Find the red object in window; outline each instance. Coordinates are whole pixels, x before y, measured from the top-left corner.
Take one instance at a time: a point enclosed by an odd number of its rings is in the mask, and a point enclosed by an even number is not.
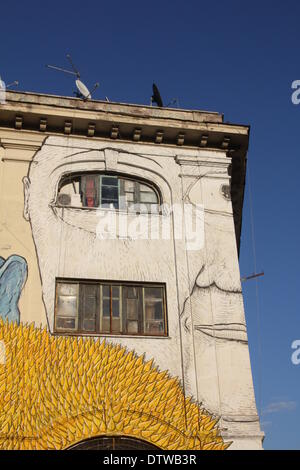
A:
[[[86,196],[86,201],[87,207],[95,207],[95,200],[96,192],[95,185],[95,181],[94,177],[90,176],[92,177],[87,176],[86,179],[86,190],[85,188]]]

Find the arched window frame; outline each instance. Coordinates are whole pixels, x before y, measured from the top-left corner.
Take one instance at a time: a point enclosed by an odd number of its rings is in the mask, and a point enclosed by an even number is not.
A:
[[[59,178],[55,200],[55,205],[59,207],[69,207],[71,208],[76,207],[84,210],[95,209],[108,209],[111,207],[106,207],[102,205],[102,201],[100,193],[102,189],[101,184],[99,185],[97,197],[99,198],[99,205],[84,205],[62,204],[58,201],[60,190],[66,181],[70,178],[70,183],[77,178],[92,176],[99,177],[102,183],[102,177],[110,177],[118,179],[118,207],[114,207],[116,210],[121,211],[132,212],[128,207],[120,207],[121,196],[125,196],[122,188],[120,188],[122,181],[133,182],[135,186],[134,193],[134,202],[136,209],[132,211],[135,212],[139,212],[137,205],[143,206],[156,205],[158,209],[157,213],[161,214],[160,209],[163,203],[161,192],[157,185],[148,179],[139,176],[131,175],[124,173],[109,171],[94,171],[91,170],[87,171],[82,171],[66,173]],[[141,186],[146,186],[150,188],[156,196],[157,200],[157,203],[139,201],[136,194],[139,192],[147,192],[145,191],[140,191]],[[84,196],[82,195],[81,182],[80,180],[80,186],[79,193],[74,193],[80,195],[80,201]]]

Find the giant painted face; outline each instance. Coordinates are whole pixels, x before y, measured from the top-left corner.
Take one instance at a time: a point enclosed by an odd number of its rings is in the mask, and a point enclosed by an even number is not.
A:
[[[133,279],[141,279],[141,271],[146,280],[153,279],[153,273],[160,273],[159,264],[161,257],[158,252],[156,267],[151,251],[147,249],[148,240],[135,240],[125,239],[120,241],[120,237],[105,239],[97,238],[97,227],[104,209],[97,209],[95,203],[92,199],[95,192],[90,180],[85,180],[86,194],[85,207],[81,209],[82,201],[76,208],[76,200],[80,199],[79,193],[71,196],[73,202],[70,206],[61,203],[59,192],[63,179],[68,175],[76,175],[86,172],[105,172],[109,166],[114,167],[117,172],[127,173],[128,169],[122,159],[122,152],[105,148],[98,150],[66,146],[70,139],[50,137],[35,156],[30,166],[28,175],[24,180],[25,203],[24,216],[30,222],[37,255],[42,285],[42,292],[49,326],[52,331],[54,320],[55,282],[57,278],[128,280]],[[131,164],[130,175],[140,176],[144,174],[143,170],[133,169]],[[143,255],[136,266],[131,262],[139,250]],[[127,152],[126,157],[132,163],[137,156]],[[145,193],[145,198],[151,200],[151,195]],[[123,262],[124,269],[120,269]],[[79,191],[75,188],[75,193]]]

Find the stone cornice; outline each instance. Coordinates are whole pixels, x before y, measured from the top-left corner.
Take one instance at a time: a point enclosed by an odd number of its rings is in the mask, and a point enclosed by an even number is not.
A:
[[[93,101],[85,102],[77,98],[71,98],[25,93],[7,92],[7,98],[6,103],[0,105],[0,126],[14,128],[20,130],[32,130],[44,133],[58,133],[85,136],[90,138],[95,137],[115,139],[181,146],[216,148],[232,151],[247,150],[249,127],[240,125],[224,123],[222,114],[210,112],[162,108],[116,103]]]
[[[246,159],[249,137],[249,126],[236,124],[224,123],[222,114],[211,112],[163,108],[89,100],[85,102],[80,99],[33,93],[15,92],[6,91],[6,103],[0,105],[0,127],[3,131],[15,129],[18,134],[18,140],[1,137],[1,146],[8,149],[37,151],[40,146],[44,137],[54,134],[92,139],[102,139],[139,144],[149,144],[157,146],[171,146],[182,149],[190,148],[221,152],[230,157],[231,165],[231,193],[238,248],[240,238],[246,167]]]

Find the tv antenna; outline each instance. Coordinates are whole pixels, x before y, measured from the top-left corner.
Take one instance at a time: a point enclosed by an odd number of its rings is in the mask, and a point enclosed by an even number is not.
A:
[[[74,93],[76,97],[84,100],[85,101],[91,98],[93,92],[99,87],[99,83],[97,82],[94,86],[93,90],[90,92],[86,85],[80,80],[80,74],[76,67],[75,66],[71,58],[70,54],[65,55],[70,63],[72,70],[68,70],[63,68],[51,65],[47,65],[47,67],[55,70],[74,75],[76,76],[75,84],[77,89]]]
[[[179,99],[177,98],[173,98],[166,106],[167,108],[173,105],[176,105],[177,108],[179,108]]]
[[[263,271],[259,273],[254,273],[248,276],[245,276],[241,278],[241,280],[242,282],[252,279],[262,276],[264,276],[264,272]]]
[[[4,80],[3,82],[1,77],[0,75],[0,88],[3,89],[7,89],[14,86],[18,86],[19,85],[19,81],[17,81],[17,80],[9,84],[5,84]]]
[[[156,103],[158,107],[163,107],[163,102],[158,88],[156,84],[154,82],[152,86],[153,94],[151,97],[151,100],[150,104],[152,107],[152,103]]]

